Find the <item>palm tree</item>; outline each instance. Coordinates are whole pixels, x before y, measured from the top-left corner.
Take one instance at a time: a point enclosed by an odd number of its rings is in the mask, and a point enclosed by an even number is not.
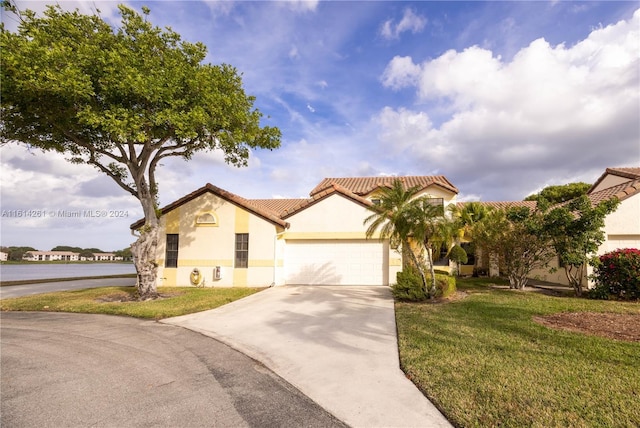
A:
[[[421,187],[412,187],[407,189],[401,180],[397,179],[388,187],[382,189],[379,195],[380,203],[369,208],[374,213],[365,219],[364,224],[369,225],[365,235],[370,238],[379,231],[380,239],[389,239],[391,247],[397,250],[402,249],[403,268],[413,265],[419,271],[425,292],[428,296],[432,297],[436,291],[435,275],[430,247],[439,243],[449,243],[451,235],[449,226],[444,216],[444,210],[442,205],[434,205],[432,198],[426,196],[416,197]],[[431,275],[431,284],[429,287],[421,258],[426,253]],[[419,251],[417,255],[412,245],[419,245]]]
[[[470,242],[475,254],[477,246],[474,237],[477,233],[478,226],[487,216],[490,210],[490,208],[485,205],[478,202],[469,202],[471,203],[466,203],[461,207],[454,205],[450,205],[450,211],[456,223],[457,227],[460,232],[460,237]],[[478,258],[474,256],[474,272],[478,262]]]
[[[408,219],[412,236],[422,247],[422,253],[426,255],[430,272],[431,280],[430,286],[427,285],[425,276],[423,272],[423,280],[425,291],[430,297],[434,296],[436,289],[436,283],[434,266],[432,252],[434,247],[440,248],[443,245],[449,245],[452,238],[452,233],[451,222],[446,219],[444,215],[444,206],[433,204],[432,198],[425,196],[412,200],[407,209]]]
[[[370,238],[379,231],[380,240],[389,239],[391,248],[398,250],[402,249],[403,261],[403,267],[407,265],[408,261],[406,257],[406,253],[409,248],[408,239],[410,232],[408,229],[409,225],[406,220],[406,210],[410,202],[415,196],[420,188],[416,186],[406,189],[403,183],[400,179],[396,179],[390,187],[381,188],[379,195],[379,203],[370,207],[369,210],[374,213],[365,219],[364,224],[369,224],[366,233],[366,237]]]

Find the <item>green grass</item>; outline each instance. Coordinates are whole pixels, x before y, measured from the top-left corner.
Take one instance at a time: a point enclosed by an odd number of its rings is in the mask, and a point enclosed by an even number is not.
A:
[[[88,313],[118,315],[150,319],[159,319],[177,316],[212,309],[242,298],[261,290],[257,288],[204,288],[182,287],[161,287],[157,289],[163,298],[149,301],[114,301],[134,298],[136,291],[135,287],[106,287],[80,290],[57,292],[17,298],[5,299],[0,300],[0,311],[42,311]]]
[[[492,289],[487,286],[497,281],[473,278],[458,280],[458,288],[472,294],[462,300],[443,304],[396,303],[401,364],[406,374],[443,412],[454,425],[468,427],[631,427],[640,426],[640,343],[623,342],[589,335],[551,329],[537,324],[532,320],[533,316],[562,312],[599,312],[640,313],[640,304],[546,296],[538,293]]]

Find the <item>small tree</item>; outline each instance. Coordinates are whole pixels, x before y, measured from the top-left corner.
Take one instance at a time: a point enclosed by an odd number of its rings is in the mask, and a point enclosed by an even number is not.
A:
[[[614,197],[593,205],[588,196],[584,195],[565,204],[548,210],[544,216],[544,233],[549,235],[552,245],[558,256],[561,265],[564,269],[568,282],[573,288],[577,296],[581,296],[586,267],[605,238],[604,229],[606,216],[616,210],[620,200]]]
[[[471,249],[471,253],[476,254],[477,250],[480,246],[476,237],[478,226],[487,216],[491,209],[485,205],[478,202],[469,202],[460,207],[457,205],[450,205],[450,211],[458,229],[461,231],[459,237],[469,242]],[[476,270],[478,263],[478,257],[474,257],[474,271]]]
[[[543,213],[536,211],[532,211],[525,207],[515,207],[505,210],[494,210],[478,225],[477,238],[480,244],[490,252],[496,255],[509,280],[510,288],[521,290],[526,286],[530,273],[535,269],[547,266],[554,255],[553,249],[550,245],[549,237],[544,233]]]
[[[380,203],[369,208],[373,213],[365,219],[364,224],[369,225],[365,235],[370,238],[379,231],[381,239],[389,239],[392,248],[402,251],[403,259],[403,269],[407,269],[410,264],[416,268],[421,278],[425,292],[428,296],[433,297],[436,291],[436,280],[430,248],[431,244],[445,240],[442,225],[444,211],[442,205],[434,205],[431,198],[424,196],[415,198],[420,187],[406,188],[401,179],[395,179],[391,187],[381,189],[379,197]],[[431,275],[431,280],[429,285],[422,260],[426,254]]]
[[[368,239],[379,233],[381,239],[389,239],[391,248],[401,252],[402,258],[403,270],[411,266],[415,267],[421,276],[424,285],[426,282],[426,277],[419,261],[411,246],[411,225],[407,214],[411,202],[419,190],[417,186],[406,188],[401,179],[395,179],[390,187],[381,188],[378,199],[381,202],[368,208],[373,213],[363,221],[368,227],[366,233]]]
[[[468,260],[468,256],[466,252],[460,245],[456,244],[449,250],[448,258],[456,263],[456,275],[460,275],[460,264],[466,264]]]
[[[261,113],[253,107],[254,97],[245,95],[240,74],[232,66],[203,64],[207,49],[203,44],[183,42],[178,34],[169,29],[159,29],[147,21],[148,9],[143,7],[144,17],[124,6],[120,6],[121,25],[113,27],[99,17],[64,11],[58,6],[48,6],[42,18],[29,10],[21,12],[10,2],[4,1],[5,10],[17,14],[19,29],[15,34],[2,27],[0,39],[2,62],[0,69],[1,101],[0,143],[18,142],[33,148],[66,154],[72,163],[91,165],[114,180],[123,190],[140,201],[145,222],[139,230],[139,238],[131,247],[138,278],[138,291],[141,299],[156,298],[158,227],[158,187],[156,171],[161,162],[171,156],[188,160],[199,151],[220,150],[229,164],[245,167],[251,148],[278,148],[281,134],[277,128],[260,126]]]
[[[447,220],[444,215],[444,207],[440,204],[434,204],[433,199],[427,196],[423,196],[411,201],[406,211],[406,215],[410,233],[414,240],[420,250],[420,257],[426,256],[427,260],[427,265],[430,271],[430,284],[428,285],[426,281],[426,276],[423,271],[421,262],[418,267],[422,274],[425,290],[430,297],[434,297],[437,290],[436,277],[434,269],[433,252],[433,248],[439,248],[443,244],[447,245],[451,242],[453,229],[452,223]]]

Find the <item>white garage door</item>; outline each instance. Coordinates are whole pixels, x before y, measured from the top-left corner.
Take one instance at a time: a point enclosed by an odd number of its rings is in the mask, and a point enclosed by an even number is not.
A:
[[[286,284],[333,285],[386,285],[385,280],[387,265],[384,254],[384,245],[378,241],[356,240],[347,241],[343,240],[332,240],[322,241],[315,240],[311,241],[287,241],[286,246],[285,264]]]

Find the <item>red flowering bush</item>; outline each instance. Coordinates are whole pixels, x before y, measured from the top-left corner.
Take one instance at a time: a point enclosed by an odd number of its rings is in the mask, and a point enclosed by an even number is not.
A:
[[[623,299],[640,299],[640,249],[628,248],[626,249],[619,249],[603,255],[599,257],[599,262],[595,268],[593,277],[596,283],[596,295],[601,295],[605,292]]]

